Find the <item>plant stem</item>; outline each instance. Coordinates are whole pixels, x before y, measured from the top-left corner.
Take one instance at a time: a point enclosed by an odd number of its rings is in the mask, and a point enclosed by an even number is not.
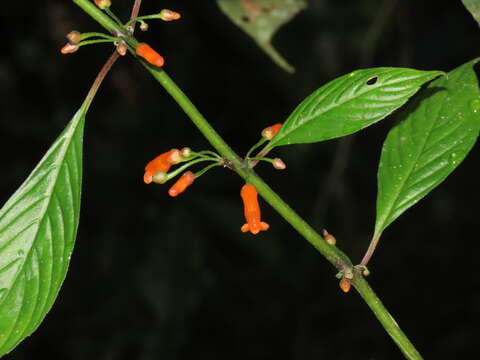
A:
[[[347,269],[353,270],[352,262],[344,253],[335,246],[330,245],[286,203],[259,177],[242,160],[219,135],[182,91],[163,70],[142,62],[142,64],[165,89],[189,117],[209,142],[224,158],[230,162],[232,169],[238,173],[245,181],[255,186],[259,194],[295,229],[308,241],[331,263],[340,271]],[[422,358],[413,345],[401,330],[396,322],[383,305],[379,299],[359,272],[355,271],[352,283],[378,319],[401,350],[407,359],[414,360],[421,360]],[[119,30],[117,25],[87,0],[72,0],[108,30],[114,32]],[[129,42],[136,41],[130,37]]]

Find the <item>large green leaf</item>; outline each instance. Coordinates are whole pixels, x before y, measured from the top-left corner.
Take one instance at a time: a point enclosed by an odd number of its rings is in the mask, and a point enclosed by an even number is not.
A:
[[[377,216],[374,236],[378,238],[385,228],[406,210],[417,202],[439,184],[461,163],[476,141],[479,134],[480,118],[480,93],[476,76],[473,67],[478,59],[462,65],[450,72],[444,77],[437,79],[421,92],[420,96],[399,115],[400,121],[389,133],[383,146],[378,172]]]
[[[480,25],[480,0],[462,0],[462,1],[464,5],[472,15],[479,25]]]
[[[76,114],[27,179],[6,203],[0,211],[0,356],[8,352],[37,328],[51,307],[58,293],[66,274],[74,244],[79,218],[82,172],[82,153],[84,118],[88,106],[84,105]]]
[[[309,143],[322,141],[354,133],[384,118],[407,102],[410,97],[418,91],[422,84],[442,74],[438,71],[422,71],[405,68],[369,68],[371,69],[358,70],[338,78],[321,87],[303,101],[293,112],[286,121],[277,135],[271,141],[268,147],[300,143]]]
[[[216,0],[221,9],[231,20],[234,23],[255,40],[258,45],[263,51],[269,55],[274,62],[288,72],[293,72],[294,68],[275,50],[271,43],[273,37],[280,27],[294,18],[297,13],[306,7],[306,0]]]

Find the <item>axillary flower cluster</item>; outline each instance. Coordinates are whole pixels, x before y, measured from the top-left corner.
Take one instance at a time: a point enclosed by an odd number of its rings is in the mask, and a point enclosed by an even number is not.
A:
[[[146,165],[143,179],[146,184],[154,183],[163,184],[167,182],[183,172],[181,176],[173,186],[168,190],[168,194],[172,197],[176,197],[182,193],[197,179],[212,168],[217,166],[230,167],[229,163],[216,153],[208,150],[197,152],[192,151],[189,147],[181,149],[172,149],[157,156]],[[243,201],[244,209],[244,215],[246,223],[241,227],[241,232],[249,232],[254,235],[269,229],[269,224],[261,220],[261,212],[258,200],[258,194],[254,185],[248,183],[241,187],[240,195]],[[276,135],[283,124],[276,124],[265,128],[262,132],[262,139],[249,150],[244,160],[245,165],[253,168],[257,162],[262,161],[271,163],[275,169],[282,170],[286,168],[285,162],[278,158],[273,159],[262,157],[265,153],[265,150],[260,151],[257,157],[250,157],[250,155],[256,148],[269,141]],[[187,168],[201,162],[210,162],[212,163],[196,173],[189,171],[184,172]],[[170,171],[172,167],[183,162],[185,164],[174,171]]]
[[[132,36],[134,27],[132,25],[138,22],[142,31],[148,31],[148,25],[145,20],[159,19],[167,22],[180,19],[181,15],[177,12],[165,9],[156,14],[137,17],[124,23],[111,11],[111,0],[94,0],[94,3],[126,31],[112,35],[96,32],[81,33],[77,31],[72,31],[66,35],[68,42],[59,50],[63,54],[70,54],[76,52],[82,46],[103,43],[113,43],[119,55],[124,56],[128,51],[142,58],[155,67],[162,67],[165,62],[163,57],[148,44],[134,40]]]

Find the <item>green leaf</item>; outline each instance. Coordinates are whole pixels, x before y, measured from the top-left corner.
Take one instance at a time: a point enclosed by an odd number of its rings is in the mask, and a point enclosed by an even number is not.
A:
[[[286,23],[293,19],[297,13],[306,7],[306,0],[217,0],[217,4],[224,13],[234,23],[255,40],[259,47],[278,65],[286,71],[292,73],[294,69],[275,49],[271,43],[274,34]]]
[[[340,77],[328,83],[317,90],[303,101],[293,112],[286,121],[276,136],[271,140],[269,147],[299,143],[309,143],[322,141],[354,133],[381,120],[406,103],[409,98],[418,91],[423,84],[443,73],[438,71],[422,71],[405,68],[369,68],[371,69],[358,70]]]
[[[9,352],[21,341],[37,328],[53,304],[66,274],[74,244],[79,218],[82,172],[82,154],[84,119],[88,105],[84,104],[50,148],[27,179],[6,203],[0,211],[0,356]]]
[[[480,116],[480,93],[476,76],[473,67],[478,60],[476,59],[456,68],[445,76],[435,80],[399,115],[400,121],[389,133],[383,146],[378,172],[377,214],[374,237],[378,238],[385,228],[405,211],[417,202],[443,181],[463,160],[476,141],[479,134]]]
[[[462,1],[464,5],[468,10],[480,26],[480,0],[462,0]]]

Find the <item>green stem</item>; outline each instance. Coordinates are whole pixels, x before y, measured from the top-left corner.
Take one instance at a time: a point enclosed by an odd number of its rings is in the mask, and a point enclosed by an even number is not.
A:
[[[253,151],[259,147],[267,141],[269,141],[268,140],[262,137],[259,141],[250,148],[245,157],[245,158],[249,158]]]
[[[340,271],[347,269],[353,270],[353,266],[349,258],[335,246],[330,245],[286,203],[251,169],[247,167],[240,157],[231,149],[197,109],[190,100],[162,69],[155,68],[142,61],[142,64],[173,98],[188,116],[210,143],[230,164],[232,169],[238,173],[245,181],[255,186],[259,194],[294,228],[308,241],[330,262]],[[360,273],[355,272],[352,283],[378,319],[401,350],[407,359],[414,360],[421,360],[422,358],[413,345],[401,330],[396,322],[386,309]],[[118,31],[118,26],[87,0],[72,0],[108,30],[112,32]],[[136,41],[132,38],[128,38],[129,43]]]
[[[115,22],[121,26],[123,26],[123,24],[121,20],[108,8],[106,8],[105,11]]]
[[[126,26],[128,26],[134,22],[145,20],[154,19],[160,19],[159,13],[154,15],[150,15],[142,16],[135,18],[132,19],[128,21],[125,25]]]
[[[80,38],[81,40],[85,40],[92,37],[99,37],[104,39],[108,39],[112,41],[117,41],[118,39],[114,37],[107,35],[103,33],[95,32],[90,32],[86,33],[81,33]]]

